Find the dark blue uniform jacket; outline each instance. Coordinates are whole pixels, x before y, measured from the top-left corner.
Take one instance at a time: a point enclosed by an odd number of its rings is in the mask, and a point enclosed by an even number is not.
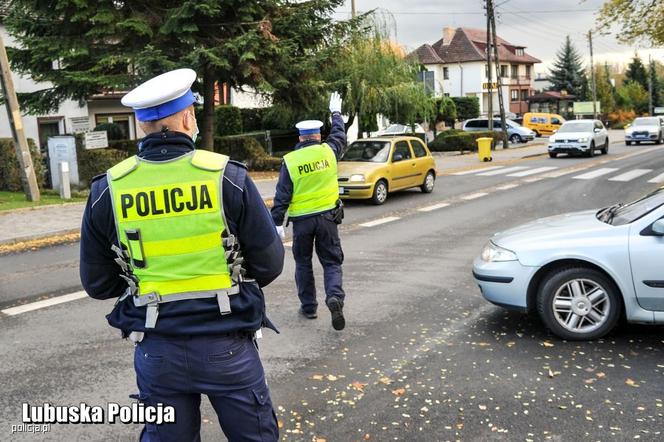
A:
[[[155,333],[175,335],[203,335],[242,331],[252,332],[263,326],[274,328],[265,315],[265,302],[261,288],[267,285],[279,276],[283,269],[284,248],[264,203],[252,180],[248,177],[246,168],[240,163],[230,161],[225,169],[223,187],[223,206],[230,232],[238,237],[245,260],[243,266],[247,271],[247,277],[255,279],[256,283],[242,283],[240,293],[231,297],[232,314],[222,317],[216,299],[186,300],[160,304]],[[117,244],[117,237],[106,175],[100,175],[93,180],[82,223],[80,250],[80,277],[84,288],[90,296],[96,299],[117,298],[125,292],[128,284],[119,276],[121,269],[114,261],[116,255],[111,249],[111,244]],[[184,134],[175,132],[149,134],[141,143],[139,157],[153,161],[169,160],[191,151],[194,147],[191,138]],[[125,334],[130,331],[144,331],[146,307],[135,307],[130,296],[117,304],[107,318],[110,325],[122,330]]]
[[[292,198],[293,188],[293,183],[285,163],[282,163],[271,213],[275,225],[282,225]],[[340,113],[336,112],[332,114],[332,125],[330,133],[328,137],[325,141],[333,150],[338,161],[345,150],[347,143],[345,126]],[[295,147],[296,150],[313,145],[320,144],[315,141],[306,141],[298,143]],[[292,220],[305,218],[318,214],[313,214],[290,218]]]

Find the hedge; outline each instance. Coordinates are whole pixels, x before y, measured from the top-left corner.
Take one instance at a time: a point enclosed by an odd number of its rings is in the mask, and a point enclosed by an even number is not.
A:
[[[454,131],[456,133],[448,134],[449,131],[445,131],[440,134],[432,141],[428,144],[430,151],[477,151],[477,144],[476,139],[484,137],[489,137],[494,138],[494,148],[497,141],[502,141],[503,137],[502,132],[474,132]]]
[[[109,142],[109,148],[88,150],[83,147],[83,137],[77,135],[76,143],[78,170],[80,187],[85,188],[89,187],[92,178],[100,174],[104,173],[110,168],[121,161],[136,153],[137,140],[125,140]],[[130,152],[132,144],[135,151]]]
[[[118,124],[114,123],[103,123],[96,126],[93,130],[96,131],[107,131],[107,140],[122,140],[124,137],[122,130]]]
[[[243,132],[242,117],[240,109],[231,105],[220,105],[215,107],[215,123],[217,135],[222,136],[239,134]]]
[[[262,122],[267,108],[240,108],[241,115],[242,121],[242,130],[246,132],[251,132],[263,130],[263,126]]]
[[[255,138],[243,135],[238,136],[215,137],[214,146],[214,152],[221,153],[227,155],[233,160],[245,162],[250,170],[259,171],[274,171],[279,170],[282,159],[269,156]]]
[[[0,138],[0,190],[13,191],[22,191],[23,187],[21,179],[20,167],[17,157],[13,139],[9,138]],[[37,181],[39,187],[44,188],[47,170],[45,160],[45,156],[41,154],[39,149],[32,139],[28,139],[28,143],[31,154]]]
[[[451,97],[456,107],[457,119],[463,121],[468,119],[475,118],[479,117],[480,112],[479,105],[479,101],[478,97]]]

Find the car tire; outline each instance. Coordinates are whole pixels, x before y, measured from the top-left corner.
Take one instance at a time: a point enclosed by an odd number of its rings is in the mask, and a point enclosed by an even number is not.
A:
[[[430,170],[431,171],[428,171],[426,175],[423,183],[420,187],[421,191],[424,193],[432,193],[434,189],[436,177],[434,172]]]
[[[633,145],[632,144],[632,142],[630,141],[626,141],[626,145],[629,146]]]
[[[655,144],[660,145],[664,141],[663,136],[663,135],[664,134],[660,133],[658,138]]]
[[[520,135],[515,133],[516,134],[512,134],[509,138],[509,141],[514,144],[520,143],[524,142],[523,141]]]
[[[535,132],[535,137],[539,138],[540,137],[541,137],[540,133],[536,130],[533,130],[534,134]]]
[[[640,145],[640,141],[636,141],[635,143],[636,145]]]
[[[549,157],[552,158],[557,158],[557,156],[558,154],[554,152],[549,152]]]
[[[388,187],[387,182],[383,179],[377,181],[374,187],[373,194],[371,199],[374,205],[380,205],[384,204],[387,198],[388,191]]]
[[[602,155],[604,155],[608,154],[609,148],[609,142],[608,137],[604,145],[600,150]]]
[[[597,270],[585,267],[569,267],[554,271],[545,277],[539,287],[537,294],[537,310],[543,322],[553,333],[561,338],[569,340],[590,340],[599,338],[610,332],[616,325],[620,317],[622,309],[622,300],[619,290],[609,277]]]
[[[595,145],[593,140],[590,145],[589,150],[586,155],[591,158],[595,156]]]

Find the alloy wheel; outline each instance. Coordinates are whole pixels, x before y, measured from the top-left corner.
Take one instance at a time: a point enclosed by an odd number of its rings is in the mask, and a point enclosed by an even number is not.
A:
[[[599,328],[607,321],[612,307],[610,299],[605,289],[596,282],[588,279],[574,279],[559,287],[552,299],[554,317],[559,324],[567,330],[576,333],[589,333]]]

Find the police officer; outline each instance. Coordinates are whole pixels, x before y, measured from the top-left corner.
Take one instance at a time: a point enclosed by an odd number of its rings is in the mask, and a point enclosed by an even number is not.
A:
[[[316,290],[312,266],[312,258],[314,247],[324,270],[324,284],[326,295],[326,304],[331,313],[333,329],[342,330],[345,326],[343,308],[345,295],[342,285],[342,267],[343,257],[337,226],[343,216],[339,196],[337,176],[337,162],[347,145],[344,122],[341,116],[342,99],[335,91],[330,98],[330,110],[332,114],[332,127],[329,137],[321,144],[320,128],[324,123],[314,120],[302,121],[296,125],[300,132],[299,142],[293,151],[284,156],[271,214],[280,235],[284,235],[283,223],[286,213],[293,224],[293,253],[296,265],[295,279],[301,306],[299,312],[309,319],[317,318]]]
[[[195,98],[190,88],[197,75],[192,69],[181,69],[157,76],[128,93],[121,102],[134,109],[140,126],[147,135],[140,144],[138,155],[121,162],[93,180],[82,224],[80,274],[84,288],[91,297],[98,299],[119,298],[107,319],[110,325],[120,329],[136,343],[134,360],[139,394],[134,397],[148,405],[160,403],[175,407],[175,423],[145,426],[141,434],[141,441],[199,441],[201,393],[207,395],[218,416],[223,431],[230,441],[273,441],[278,439],[278,427],[254,337],[261,327],[274,328],[266,316],[262,288],[274,280],[283,269],[284,249],[264,203],[244,166],[212,152],[193,149],[198,130],[193,106]]]

